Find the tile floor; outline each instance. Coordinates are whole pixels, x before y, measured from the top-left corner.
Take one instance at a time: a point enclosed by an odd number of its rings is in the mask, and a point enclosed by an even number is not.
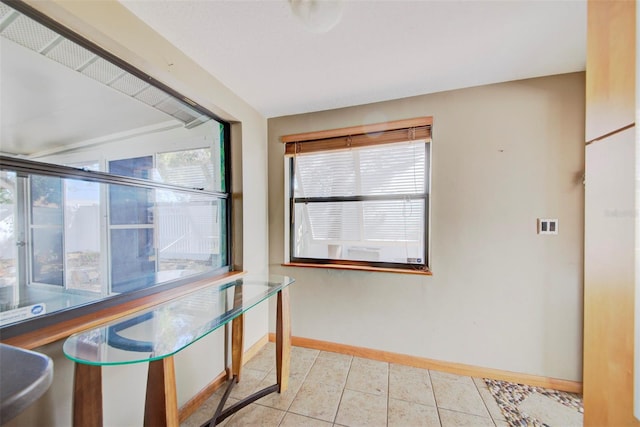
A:
[[[289,389],[283,394],[271,394],[246,407],[224,421],[221,425],[231,427],[244,426],[319,427],[342,426],[400,426],[404,427],[421,426],[495,426],[499,427],[513,425],[582,426],[582,413],[549,396],[534,392],[523,395],[518,393],[517,410],[527,413],[521,422],[512,415],[505,417],[484,380],[327,352],[297,347],[292,347],[291,370]],[[275,383],[275,352],[273,343],[269,343],[244,366],[240,383],[232,390],[228,405],[259,389]],[[212,415],[224,390],[220,389],[183,423],[181,427],[198,427]]]

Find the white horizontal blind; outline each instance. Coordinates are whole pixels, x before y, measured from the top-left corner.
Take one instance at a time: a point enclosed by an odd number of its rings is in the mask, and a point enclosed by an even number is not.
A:
[[[426,210],[428,191],[428,142],[423,140],[362,147],[348,150],[314,152],[294,156],[293,207],[293,256],[297,258],[354,260],[406,264],[420,264],[425,262],[425,244]]]
[[[415,142],[391,144],[341,151],[320,152],[296,156],[296,175],[295,197],[321,197],[390,194],[416,194],[425,192],[425,141],[415,141]]]
[[[390,201],[304,203],[296,204],[296,222],[308,220],[311,237],[314,241],[325,241],[336,244],[349,243],[375,243],[384,244],[392,242],[420,242],[423,236],[424,226],[424,204],[422,200],[396,200]]]

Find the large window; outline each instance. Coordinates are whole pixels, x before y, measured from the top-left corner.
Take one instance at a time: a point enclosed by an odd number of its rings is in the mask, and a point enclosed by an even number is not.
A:
[[[4,339],[43,326],[204,278],[218,276],[230,269],[229,125],[217,119],[210,111],[31,9],[23,2],[8,3],[0,0],[0,111],[0,328]]]
[[[39,317],[115,297],[150,290],[160,285],[228,270],[227,238],[228,234],[227,194],[167,184],[162,184],[138,178],[127,179],[115,175],[0,156],[0,214],[0,246],[5,250],[0,256],[0,327],[15,324],[35,316]]]
[[[289,178],[289,259],[290,263],[348,265],[428,271],[428,237],[431,118],[421,118],[405,121],[352,128],[285,136]]]

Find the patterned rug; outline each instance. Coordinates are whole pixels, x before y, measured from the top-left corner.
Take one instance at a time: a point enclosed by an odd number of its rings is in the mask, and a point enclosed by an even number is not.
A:
[[[509,425],[513,427],[549,427],[544,422],[534,418],[520,411],[519,406],[527,397],[534,393],[537,393],[549,397],[570,408],[574,409],[580,413],[584,413],[582,399],[581,395],[565,392],[518,384],[502,381],[488,379],[484,379],[490,391],[504,415]]]

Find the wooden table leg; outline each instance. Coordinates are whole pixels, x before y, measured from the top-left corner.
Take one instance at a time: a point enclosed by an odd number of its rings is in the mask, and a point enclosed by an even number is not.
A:
[[[174,362],[173,355],[162,359],[149,362],[146,397],[145,404],[144,427],[179,427],[179,421]]]
[[[236,382],[239,382],[240,378],[243,360],[244,333],[244,315],[242,314],[232,320],[232,369],[231,371],[232,377],[236,377]]]
[[[288,387],[290,368],[291,338],[290,306],[289,301],[289,292],[287,287],[277,293],[276,334],[276,363],[277,383],[279,387],[279,392],[282,393],[286,391]]]
[[[102,427],[103,423],[102,396],[101,366],[89,365],[75,363],[73,404],[73,427]]]
[[[244,314],[240,314],[239,316],[232,320],[232,363],[231,376],[236,378],[236,382],[240,381],[243,358],[244,338]],[[241,307],[243,303],[243,286],[236,286],[234,290],[234,297],[233,306],[234,308]]]

